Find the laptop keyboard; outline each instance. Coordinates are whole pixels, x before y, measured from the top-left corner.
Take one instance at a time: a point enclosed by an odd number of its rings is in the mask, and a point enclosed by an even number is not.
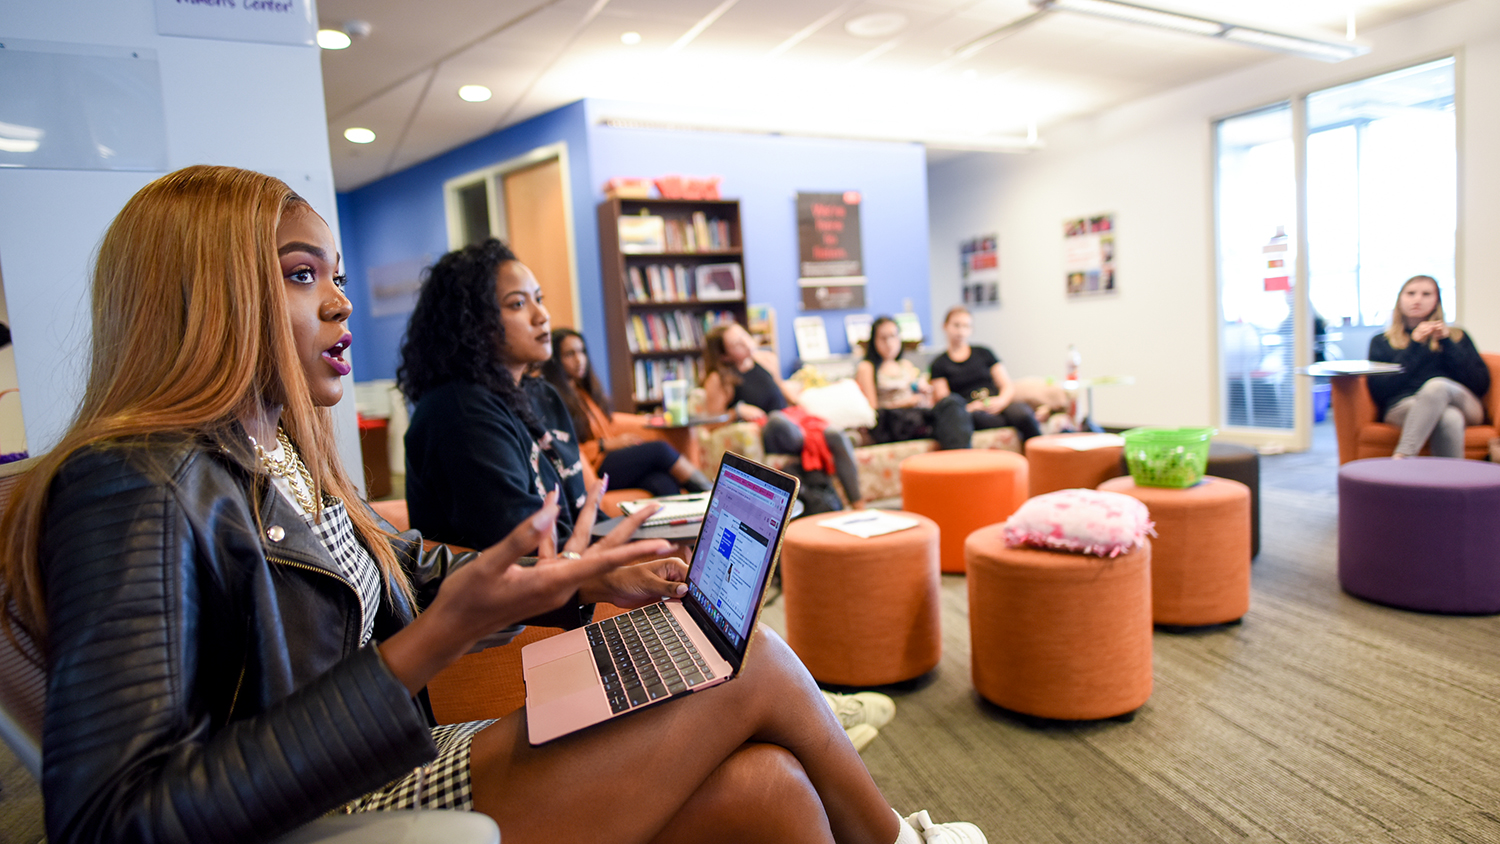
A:
[[[613,712],[617,713],[684,692],[713,678],[713,673],[673,615],[658,603],[588,625],[586,629],[593,656]]]

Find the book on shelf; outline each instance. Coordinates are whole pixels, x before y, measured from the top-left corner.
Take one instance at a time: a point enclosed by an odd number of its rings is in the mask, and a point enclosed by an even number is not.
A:
[[[633,304],[655,304],[692,301],[696,296],[698,286],[696,269],[685,265],[650,264],[642,266],[632,266],[628,268],[626,286],[626,301]]]
[[[697,357],[679,357],[681,358],[645,359],[637,359],[634,363],[634,386],[633,397],[638,403],[659,402],[662,398],[662,383],[671,380],[684,380],[696,385],[701,365]]]
[[[744,295],[742,272],[739,263],[717,263],[713,264],[702,264],[694,268],[697,298],[704,301],[725,301],[742,299]]]
[[[647,302],[650,298],[647,292],[641,267],[635,266],[630,266],[627,272],[626,291],[627,301],[632,303]]]
[[[692,253],[731,250],[729,220],[717,218],[709,218],[704,211],[696,211],[688,218],[665,218],[661,229],[663,249],[634,251],[658,251]]]
[[[706,311],[697,313],[683,310],[629,315],[626,336],[628,349],[633,354],[670,352],[674,351],[701,352],[705,333],[721,322],[734,320],[734,314],[729,311]]]
[[[660,216],[644,215],[621,216],[618,220],[617,228],[621,252],[628,253],[660,253],[667,247],[667,221]]]

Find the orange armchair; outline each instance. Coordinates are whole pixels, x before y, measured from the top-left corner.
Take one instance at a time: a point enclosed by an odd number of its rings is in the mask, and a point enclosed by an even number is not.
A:
[[[1377,409],[1366,384],[1367,376],[1336,376],[1331,379],[1331,402],[1341,464],[1357,459],[1391,456],[1401,435],[1399,427],[1377,421]],[[1491,389],[1481,398],[1487,415],[1486,424],[1468,427],[1465,432],[1464,453],[1465,458],[1482,460],[1488,458],[1490,441],[1497,437],[1496,421],[1500,419],[1500,353],[1481,353],[1491,373]]]

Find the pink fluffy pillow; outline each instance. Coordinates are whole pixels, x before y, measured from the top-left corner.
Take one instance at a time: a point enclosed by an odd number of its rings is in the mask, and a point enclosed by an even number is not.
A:
[[[1026,546],[1112,557],[1128,552],[1142,543],[1146,536],[1155,534],[1146,506],[1135,498],[1118,493],[1081,489],[1069,489],[1046,494],[1029,499],[1003,525],[1004,538],[1009,547]]]

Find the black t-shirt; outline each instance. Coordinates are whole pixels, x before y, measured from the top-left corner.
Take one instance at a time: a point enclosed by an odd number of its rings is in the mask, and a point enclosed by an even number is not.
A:
[[[785,397],[772,374],[757,362],[750,371],[741,374],[741,381],[736,387],[731,400],[731,406],[742,401],[767,412],[783,409],[787,406]]]
[[[560,490],[558,526],[559,543],[569,537],[585,496],[583,471],[571,417],[556,390],[540,378],[527,378],[521,383],[542,424],[553,435],[548,448],[543,449],[506,398],[474,383],[451,383],[432,390],[417,403],[405,436],[406,462],[406,494],[411,525],[431,539],[482,550],[506,537],[514,528],[540,508],[546,491]]]
[[[998,394],[999,390],[991,374],[991,367],[1000,361],[990,349],[979,346],[971,346],[970,356],[961,363],[955,363],[945,351],[931,363],[931,378],[945,378],[950,391],[969,400],[973,400]]]

